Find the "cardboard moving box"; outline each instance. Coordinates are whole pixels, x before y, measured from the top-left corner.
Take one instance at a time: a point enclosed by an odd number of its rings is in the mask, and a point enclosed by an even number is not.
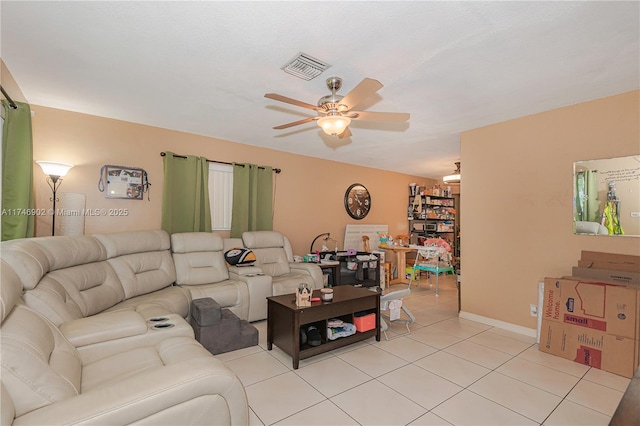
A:
[[[640,288],[640,256],[587,251],[582,251],[581,258],[578,262],[578,266],[573,268],[572,273],[573,277],[578,277],[621,284]]]
[[[595,269],[601,269],[623,271],[640,273],[640,256],[598,252],[588,251],[581,251],[581,258],[578,262],[578,266],[581,267]]]
[[[581,278],[590,280],[603,281],[616,284],[629,286],[636,288],[640,288],[640,273],[620,270],[600,269],[581,267],[572,267],[572,275],[577,278]]]
[[[571,278],[565,279],[545,278],[542,312],[542,319],[575,326],[580,328],[596,330],[605,333],[637,340],[640,338],[640,328],[638,310],[638,293],[636,289],[620,285],[591,282]]]
[[[637,340],[608,334],[601,331],[544,319],[543,318],[540,339],[539,350],[551,354],[556,355],[580,363],[626,377],[632,377],[638,365],[639,345]]]

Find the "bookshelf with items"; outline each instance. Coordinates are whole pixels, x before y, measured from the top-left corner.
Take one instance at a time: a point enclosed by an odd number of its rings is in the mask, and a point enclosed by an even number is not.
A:
[[[450,245],[453,253],[457,253],[457,239],[455,198],[453,198],[450,188],[442,189],[438,186],[430,189],[410,185],[409,190],[409,197],[408,218],[412,244],[420,244],[423,238],[441,238],[447,241]]]

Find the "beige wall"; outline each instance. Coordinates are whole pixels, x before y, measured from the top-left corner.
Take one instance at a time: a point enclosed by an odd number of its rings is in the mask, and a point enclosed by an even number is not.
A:
[[[461,136],[462,182],[461,186],[462,274],[462,310],[471,313],[535,329],[535,319],[529,316],[529,305],[537,303],[537,283],[540,277],[569,275],[580,256],[581,250],[588,250],[640,255],[640,237],[586,236],[572,234],[573,192],[572,178],[574,161],[640,154],[640,92],[636,91],[517,119],[465,132]]]
[[[394,235],[407,232],[408,183],[415,182],[421,185],[432,185],[434,181],[412,176],[307,157],[185,133],[32,105],[33,112],[34,159],[67,162],[76,165],[64,179],[59,191],[81,193],[87,196],[86,209],[129,209],[128,217],[87,217],[85,225],[88,234],[160,227],[163,174],[161,151],[198,155],[214,160],[256,163],[281,168],[283,173],[276,175],[276,189],[274,229],[282,232],[290,238],[295,254],[305,254],[313,238],[323,232],[331,232],[332,237],[339,241],[341,249],[346,224],[387,224]],[[106,164],[144,168],[148,172],[151,184],[150,201],[129,200],[107,199],[97,189],[100,167]],[[355,221],[348,216],[343,206],[344,193],[349,185],[355,182],[363,183],[372,193],[372,210],[363,221]],[[36,208],[49,208],[51,192],[40,169],[37,165],[34,169],[36,192]],[[51,234],[51,218],[47,215],[36,218],[36,235],[41,236]]]

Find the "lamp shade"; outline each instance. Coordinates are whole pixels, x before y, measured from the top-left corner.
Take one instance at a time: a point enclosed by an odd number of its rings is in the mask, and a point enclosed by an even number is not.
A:
[[[318,126],[321,127],[324,132],[329,135],[339,135],[343,133],[351,121],[348,117],[341,116],[335,115],[331,115],[320,118],[317,121]]]
[[[55,162],[47,161],[35,161],[42,169],[45,174],[51,176],[56,176],[60,177],[65,176],[68,172],[73,166],[72,164]]]

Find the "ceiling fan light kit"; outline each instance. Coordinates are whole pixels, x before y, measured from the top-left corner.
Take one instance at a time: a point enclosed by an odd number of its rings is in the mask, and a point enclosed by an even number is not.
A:
[[[326,134],[334,136],[340,135],[346,130],[347,126],[351,123],[351,119],[347,117],[341,116],[326,116],[317,120],[318,125]]]
[[[443,177],[443,182],[449,184],[459,184],[461,180],[461,177],[460,162],[456,162],[455,165],[456,165],[456,169],[453,174],[449,175]]]
[[[316,120],[318,125],[326,134],[344,138],[350,137],[351,133],[348,127],[352,120],[395,122],[407,121],[411,115],[407,113],[394,113],[355,111],[351,109],[372,96],[384,86],[379,81],[368,78],[363,79],[357,86],[344,96],[335,94],[342,86],[342,79],[338,77],[329,77],[325,83],[332,94],[321,97],[317,102],[317,106],[273,93],[267,93],[264,97],[300,107],[314,110],[319,114],[315,117],[309,117],[298,121],[277,126],[273,129],[284,129]]]

